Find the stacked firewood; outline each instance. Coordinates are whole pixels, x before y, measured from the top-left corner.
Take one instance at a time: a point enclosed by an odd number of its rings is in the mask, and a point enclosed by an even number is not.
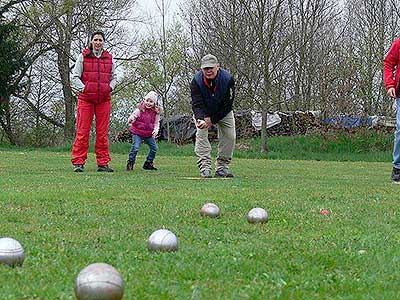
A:
[[[300,112],[288,113],[278,112],[278,114],[281,119],[280,123],[271,127],[267,129],[267,136],[281,136],[302,135],[311,133],[318,129],[321,126],[319,118],[315,116],[310,112]]]
[[[254,136],[257,136],[257,131],[252,125],[252,116],[250,112],[241,112],[235,114],[235,120],[236,134],[237,138],[250,138]]]
[[[132,140],[131,133],[127,127],[125,130],[119,131],[116,135],[112,140],[115,142],[131,142]]]
[[[311,112],[303,112],[298,111],[291,113],[280,112],[276,113],[282,121],[280,123],[267,128],[267,136],[289,136],[311,134],[324,134],[331,131],[345,130],[350,132],[360,130],[360,127],[356,127],[343,128],[343,124],[339,123],[333,123],[329,124],[322,122],[320,118]],[[194,142],[196,129],[192,116],[177,116],[170,119],[170,124],[171,142],[179,144]],[[235,113],[236,131],[237,139],[245,139],[260,135],[260,131],[255,129],[252,125],[252,114],[248,112]],[[361,127],[378,132],[383,134],[388,133],[393,133],[395,129],[388,120],[384,119],[372,126],[362,123]],[[126,129],[118,133],[112,140],[122,142],[131,142],[131,133]],[[158,139],[163,140],[167,140],[166,120],[162,120],[160,126],[160,133]],[[209,131],[209,136],[210,140],[217,139],[217,127],[213,126]]]

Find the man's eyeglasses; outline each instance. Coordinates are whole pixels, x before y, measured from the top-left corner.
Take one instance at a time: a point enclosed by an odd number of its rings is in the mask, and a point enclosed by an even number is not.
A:
[[[215,67],[204,67],[203,70],[208,71],[213,69]]]

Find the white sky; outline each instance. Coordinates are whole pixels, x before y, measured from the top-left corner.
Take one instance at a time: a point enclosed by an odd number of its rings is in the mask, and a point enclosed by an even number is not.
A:
[[[141,10],[147,15],[152,16],[156,16],[160,14],[157,7],[157,2],[161,7],[162,0],[137,0],[138,5]],[[179,11],[179,4],[182,0],[164,0],[165,5],[168,7],[167,14],[167,19],[170,19],[176,17],[176,15]]]

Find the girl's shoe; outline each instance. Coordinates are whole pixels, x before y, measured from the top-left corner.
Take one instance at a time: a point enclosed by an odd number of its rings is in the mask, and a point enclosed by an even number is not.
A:
[[[158,170],[155,166],[154,168],[153,162],[150,162],[146,161],[143,166],[143,169],[148,170]]]
[[[127,171],[131,171],[135,168],[134,167],[135,162],[133,161],[129,161],[128,159],[126,169]]]

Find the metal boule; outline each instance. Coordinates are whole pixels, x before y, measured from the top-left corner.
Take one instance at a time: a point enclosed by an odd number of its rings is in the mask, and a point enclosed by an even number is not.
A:
[[[25,258],[24,251],[24,250],[21,244],[16,240],[12,238],[6,237],[2,238],[0,238],[0,263],[2,263],[12,267],[19,266],[23,264]]]
[[[220,214],[220,209],[216,204],[212,203],[207,203],[205,204],[204,204],[200,211],[201,216],[207,216],[213,218],[218,217]]]
[[[249,223],[266,223],[268,220],[268,216],[267,212],[263,208],[257,207],[250,210],[247,216],[247,219]]]
[[[119,272],[115,268],[108,264],[104,263],[93,263],[81,270],[76,279],[74,288],[76,297],[79,300],[118,300],[122,299],[124,290],[124,282]]]
[[[177,250],[178,248],[178,242],[177,238],[174,233],[166,229],[160,229],[155,231],[150,235],[150,236],[147,243],[149,251],[167,251],[172,252]]]

